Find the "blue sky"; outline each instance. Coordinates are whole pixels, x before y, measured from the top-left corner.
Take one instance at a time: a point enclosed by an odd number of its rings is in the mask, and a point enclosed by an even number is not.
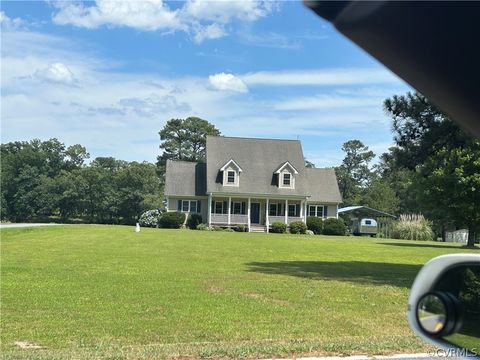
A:
[[[408,86],[303,6],[302,2],[211,1],[163,2],[159,0],[114,2],[98,0],[93,2],[1,1],[2,142],[56,137],[68,145],[78,143],[85,145],[92,156],[112,156],[125,160],[154,161],[159,153],[159,131],[168,119],[199,116],[215,124],[224,135],[235,136],[301,139],[305,156],[319,167],[339,165],[343,157],[341,144],[350,139],[360,139],[379,155],[392,144],[391,122],[381,109],[384,98],[411,90]]]

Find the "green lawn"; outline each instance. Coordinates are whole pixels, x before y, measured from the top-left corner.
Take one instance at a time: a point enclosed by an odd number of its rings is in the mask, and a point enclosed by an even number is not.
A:
[[[154,358],[182,356],[207,357],[261,357],[294,354],[319,354],[384,353],[425,350],[424,346],[410,331],[405,318],[408,289],[422,264],[440,254],[467,252],[456,245],[427,242],[399,241],[351,237],[333,237],[147,229],[135,234],[132,227],[81,225],[59,227],[1,230],[2,351],[5,358]],[[18,350],[14,341],[26,341],[43,346],[44,350]]]

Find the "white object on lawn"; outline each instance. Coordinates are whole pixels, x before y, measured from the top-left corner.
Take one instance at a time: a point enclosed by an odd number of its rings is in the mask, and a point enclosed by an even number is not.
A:
[[[135,231],[136,233],[140,232],[140,227],[139,223],[136,223]]]

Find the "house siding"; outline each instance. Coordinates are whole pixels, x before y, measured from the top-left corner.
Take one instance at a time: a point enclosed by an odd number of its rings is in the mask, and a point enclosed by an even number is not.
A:
[[[202,217],[202,222],[207,224],[208,220],[208,198],[204,197],[193,196],[185,197],[169,196],[168,199],[168,207],[167,211],[181,211],[181,209],[178,209],[178,201],[181,200],[196,200],[201,202],[201,208],[199,213]],[[190,213],[187,213],[187,217],[188,215]]]
[[[308,215],[308,206],[311,205],[323,205],[326,209],[327,207],[327,214],[326,218],[337,218],[338,216],[337,209],[338,211],[338,204],[328,204],[324,202],[318,201],[314,202],[307,202],[307,217]]]

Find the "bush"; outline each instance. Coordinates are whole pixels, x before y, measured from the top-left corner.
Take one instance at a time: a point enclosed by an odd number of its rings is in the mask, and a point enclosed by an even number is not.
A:
[[[345,235],[346,233],[346,227],[344,221],[341,219],[331,218],[327,218],[323,223],[323,234],[328,235]]]
[[[235,231],[240,232],[246,232],[248,230],[247,226],[241,224],[241,225],[236,226],[234,229]]]
[[[159,220],[162,214],[161,210],[157,209],[153,209],[155,210],[148,210],[141,214],[141,215],[138,222],[141,226],[146,227],[158,227],[159,223]]]
[[[180,212],[165,212],[161,217],[159,221],[159,223],[160,227],[165,228],[180,228],[184,224],[185,218],[185,214]]]
[[[191,229],[196,229],[198,225],[202,223],[202,217],[201,215],[196,213],[193,213],[189,215],[187,221],[187,226]]]
[[[202,223],[201,223],[199,224],[198,224],[196,228],[197,230],[208,231],[212,230],[213,229],[206,224]]]
[[[305,234],[307,229],[307,225],[304,222],[300,221],[294,221],[290,223],[290,233],[295,234]]]
[[[323,222],[322,218],[318,217],[311,216],[307,217],[307,229],[313,231],[313,233],[318,235],[323,233]]]
[[[222,230],[225,232],[235,232],[235,230],[231,228],[226,228]]]
[[[306,230],[306,235],[315,235],[315,233],[311,230]]]
[[[422,216],[424,215],[401,215],[399,221],[394,222],[392,230],[392,237],[396,239],[415,240],[433,240],[434,234],[431,227],[431,223]]]
[[[273,222],[271,225],[271,232],[276,233],[286,233],[287,227],[287,225],[281,222]]]

